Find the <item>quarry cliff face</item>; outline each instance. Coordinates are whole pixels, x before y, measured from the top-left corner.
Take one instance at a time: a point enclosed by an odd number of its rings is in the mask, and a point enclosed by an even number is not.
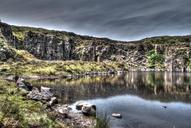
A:
[[[134,42],[129,42],[115,41],[103,38],[97,38],[84,36],[80,36],[73,33],[61,32],[57,31],[53,31],[42,29],[23,27],[11,26],[7,24],[0,23],[0,31],[1,39],[8,44],[13,47],[17,49],[22,49],[27,51],[39,59],[46,60],[73,60],[92,61],[96,61],[100,62],[105,61],[115,61],[123,63],[127,65],[131,69],[139,69],[143,70],[150,69],[159,69],[173,71],[189,71],[190,62],[191,54],[191,40],[190,36],[174,37],[161,37],[149,38]],[[6,51],[1,48],[0,52],[2,55],[2,51]],[[8,58],[11,56],[9,54]]]

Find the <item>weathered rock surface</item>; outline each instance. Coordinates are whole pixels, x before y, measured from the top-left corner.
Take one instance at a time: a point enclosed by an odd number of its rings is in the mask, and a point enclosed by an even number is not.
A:
[[[23,42],[24,48],[28,51],[35,56],[40,59],[49,60],[68,60],[73,58],[72,51],[73,53],[73,43],[70,39],[69,41],[62,40],[58,38],[57,37],[52,35],[48,35],[36,33],[30,31],[25,34],[25,38]]]
[[[51,101],[52,96],[53,98],[53,93],[49,91],[41,91],[43,92],[40,91],[36,88],[35,87],[32,91],[31,90],[27,96],[28,100],[29,99],[40,101],[44,101],[42,100],[47,101]]]
[[[80,102],[76,103],[76,109],[81,111],[85,116],[95,116],[96,114],[96,106],[92,104],[84,102]]]
[[[15,54],[16,54],[14,50],[7,44],[7,41],[2,34],[1,29],[0,30],[0,61],[7,61],[9,59],[14,59],[15,58]]]
[[[151,69],[155,71],[161,70],[174,71],[190,71],[191,45],[191,36],[173,37],[157,37],[144,39],[139,41],[129,42],[115,41],[103,38],[97,38],[84,36],[80,36],[73,33],[55,31],[51,31],[43,29],[10,26],[4,23],[0,23],[0,30],[1,35],[6,42],[11,45],[18,49],[22,49],[26,50],[37,58],[45,60],[72,60],[95,61],[112,61],[123,62],[129,69],[136,70],[142,70],[146,71]],[[14,52],[7,49],[0,48],[0,60],[6,60],[15,54]],[[155,54],[148,56],[150,51],[155,51]],[[161,63],[158,64],[158,60],[156,59],[161,59]],[[22,36],[22,38],[18,40],[19,36]],[[163,58],[157,58],[161,56]],[[151,57],[151,60],[148,59]]]

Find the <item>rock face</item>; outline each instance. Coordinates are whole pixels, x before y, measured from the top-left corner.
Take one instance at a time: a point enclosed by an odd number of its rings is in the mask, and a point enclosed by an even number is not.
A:
[[[15,58],[15,54],[16,54],[14,50],[5,44],[6,43],[1,42],[2,40],[1,36],[0,38],[0,61],[6,61],[10,59],[14,59]]]
[[[97,38],[84,36],[80,36],[73,33],[54,31],[47,30],[43,29],[22,27],[10,26],[4,23],[0,23],[0,34],[4,41],[18,49],[26,50],[37,58],[44,60],[72,60],[95,61],[99,62],[104,61],[108,61],[123,62],[130,69],[141,70],[145,70],[149,69],[156,70],[181,71],[190,71],[191,45],[191,36],[173,37],[157,37],[144,39],[139,41],[129,42],[115,41],[103,38]],[[14,53],[9,51],[6,49],[0,49],[0,55],[1,53],[0,61],[11,57]],[[5,53],[6,50],[9,53]]]
[[[8,42],[14,42],[13,36],[10,34],[12,34],[11,27],[6,24],[1,24],[0,22],[0,61],[7,61],[9,59],[13,59],[15,55],[15,51],[6,43]]]
[[[0,22],[0,33],[2,37],[3,35],[3,37],[7,42],[7,43],[11,44],[11,45],[16,47],[17,48],[19,42],[15,36],[13,34],[11,26],[5,23]]]
[[[72,54],[73,48],[73,43],[71,40],[67,41],[62,40],[56,37],[56,36],[42,34],[36,33],[34,33],[30,31],[25,34],[25,38],[23,42],[24,48],[28,51],[35,56],[40,59],[49,60],[69,60],[73,58]]]

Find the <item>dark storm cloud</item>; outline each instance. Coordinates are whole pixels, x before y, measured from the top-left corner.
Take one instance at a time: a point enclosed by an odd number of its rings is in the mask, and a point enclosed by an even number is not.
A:
[[[113,39],[128,40],[133,40],[142,38],[150,36],[165,35],[174,35],[191,34],[191,0],[29,0],[0,0],[0,15],[1,19],[7,22],[14,24],[26,25],[44,27],[63,30],[72,31],[81,34],[91,35],[98,36],[103,36],[108,37]]]

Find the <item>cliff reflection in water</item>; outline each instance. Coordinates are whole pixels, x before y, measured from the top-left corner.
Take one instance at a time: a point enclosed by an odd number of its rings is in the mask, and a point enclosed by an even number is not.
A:
[[[33,85],[39,86],[49,86],[53,88],[56,92],[57,96],[59,96],[62,101],[66,103],[70,103],[74,102],[78,100],[84,100],[98,98],[102,98],[112,96],[127,94],[137,95],[144,98],[149,99],[158,99],[162,101],[177,100],[185,101],[186,102],[190,102],[191,78],[190,74],[177,73],[159,72],[129,72],[129,73],[117,76],[93,77],[88,77],[76,79],[66,79],[50,81],[32,81]]]

